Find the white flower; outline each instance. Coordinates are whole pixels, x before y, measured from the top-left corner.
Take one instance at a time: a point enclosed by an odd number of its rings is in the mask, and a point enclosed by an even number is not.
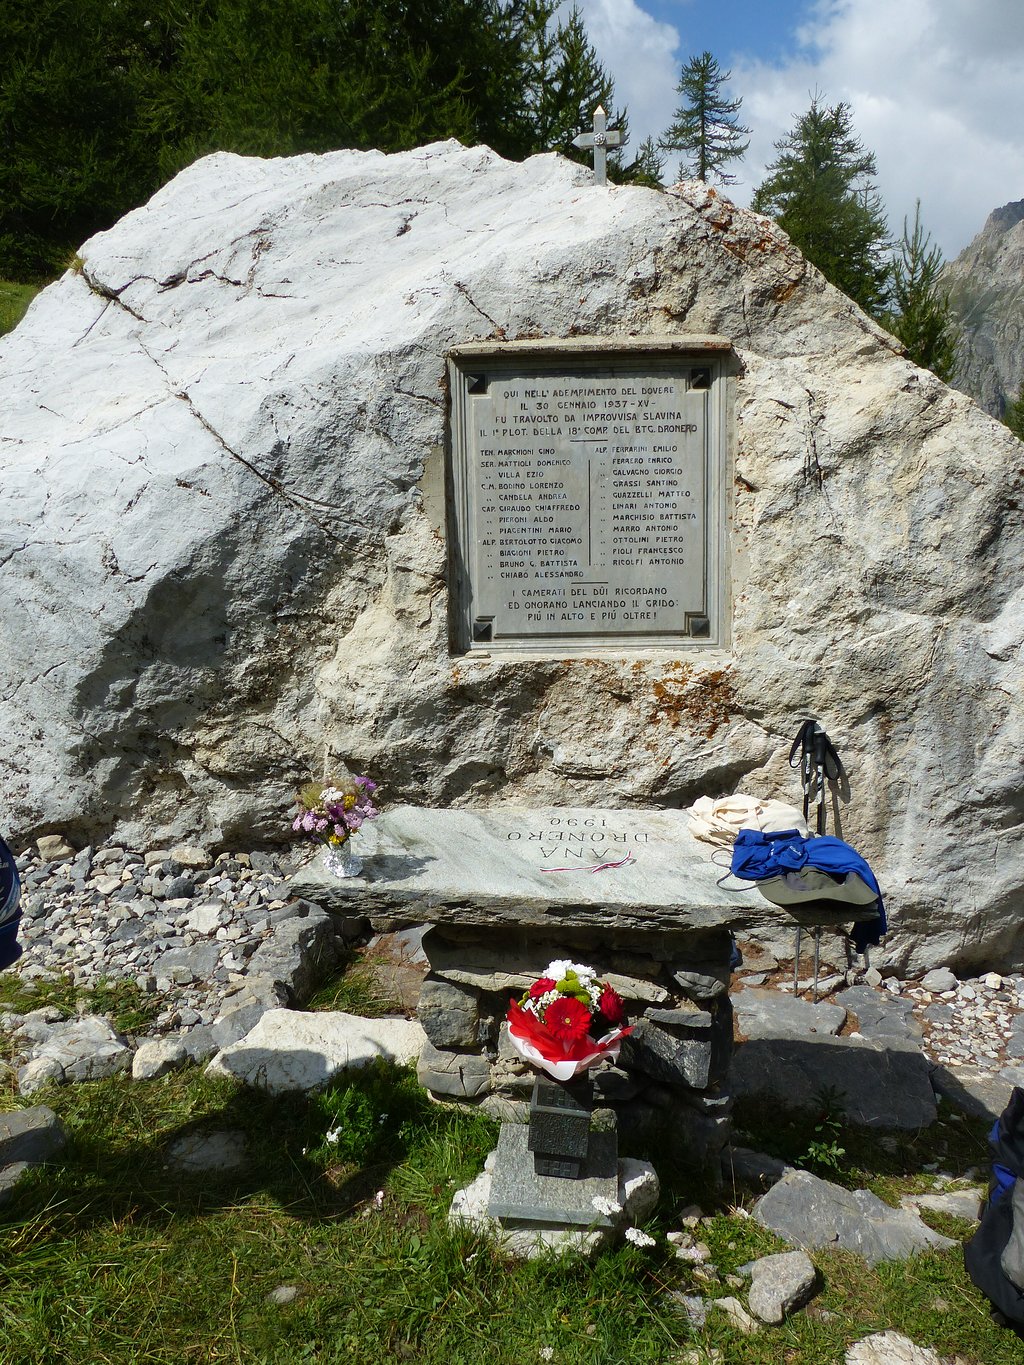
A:
[[[593,1197],[591,1201],[592,1205],[597,1213],[606,1216],[617,1214],[622,1212],[622,1206],[615,1201],[599,1195]]]
[[[385,1192],[381,1189],[376,1192],[373,1201],[373,1206],[378,1210],[382,1209],[385,1198]]]
[[[339,1126],[328,1130],[325,1136],[325,1142],[330,1145],[337,1145],[342,1129],[340,1125]]]
[[[549,1362],[554,1359],[554,1348],[549,1345],[544,1345],[539,1350],[539,1357],[542,1361]]]
[[[582,964],[575,963],[569,960],[557,960],[549,964],[543,975],[552,978],[557,982],[570,973],[574,973],[584,986],[597,975],[592,967]]]
[[[625,1232],[625,1239],[637,1247],[644,1248],[656,1246],[656,1240],[641,1230],[635,1227],[628,1227]]]

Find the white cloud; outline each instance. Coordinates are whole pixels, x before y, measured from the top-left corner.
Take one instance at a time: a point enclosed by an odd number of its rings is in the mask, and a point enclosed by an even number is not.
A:
[[[679,60],[676,55],[680,35],[673,26],[656,20],[633,0],[578,0],[578,6],[585,20],[588,34],[602,63],[615,80],[615,95],[618,106],[627,106],[630,128],[630,150],[634,152],[646,135],[658,136],[670,120],[676,105],[676,87],[679,77]]]
[[[879,186],[896,233],[920,197],[924,224],[950,258],[978,232],[991,209],[1024,195],[1024,4],[1019,0],[841,0],[819,0],[796,36],[791,57],[782,63],[730,60],[726,41],[720,45],[722,62],[732,61],[731,93],[743,97],[742,120],[753,129],[749,153],[735,169],[742,179],[729,192],[744,204],[774,155],[773,142],[790,130],[816,90],[827,103],[849,102],[856,133],[877,158]],[[634,148],[646,134],[660,135],[670,122],[677,103],[680,36],[675,26],[657,21],[634,0],[581,0],[580,6],[599,57],[616,79],[616,100],[628,106]]]
[[[828,103],[849,102],[857,135],[877,157],[879,186],[897,234],[906,215],[912,218],[915,198],[921,198],[923,222],[948,257],[954,255],[977,233],[991,209],[1024,195],[1024,11],[1018,0],[900,0],[820,0],[813,19],[800,30],[802,47],[784,67],[752,62],[734,69],[734,87],[744,98],[744,120],[755,129],[745,166],[745,199],[774,155],[772,143],[791,128],[816,89]]]

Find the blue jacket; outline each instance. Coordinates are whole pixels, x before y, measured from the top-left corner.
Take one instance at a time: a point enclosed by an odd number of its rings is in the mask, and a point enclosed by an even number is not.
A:
[[[832,836],[804,836],[795,830],[768,833],[744,829],[739,831],[734,846],[731,868],[733,875],[743,880],[760,881],[808,866],[841,879],[852,873],[856,873],[877,896],[877,919],[855,924],[851,934],[859,952],[870,944],[878,944],[887,927],[883,898],[876,879],[868,864],[850,845]]]

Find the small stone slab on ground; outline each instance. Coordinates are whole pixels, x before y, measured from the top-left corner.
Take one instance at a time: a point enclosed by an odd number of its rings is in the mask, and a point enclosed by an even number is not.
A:
[[[764,1323],[780,1324],[789,1313],[805,1304],[811,1296],[817,1279],[816,1269],[804,1251],[798,1251],[769,1255],[754,1262],[751,1267],[752,1282],[748,1296],[748,1307],[751,1314]]]
[[[33,1058],[18,1070],[19,1091],[23,1094],[33,1093],[49,1080],[59,1084],[101,1079],[129,1069],[132,1059],[132,1051],[124,1038],[117,1034],[106,1019],[100,1016],[85,1016],[79,1019],[51,1026],[45,1040],[33,1048]]]
[[[167,1154],[168,1165],[183,1172],[197,1173],[234,1170],[244,1164],[247,1158],[247,1142],[245,1134],[238,1130],[187,1134],[177,1139],[168,1147]]]
[[[922,1210],[941,1213],[972,1222],[979,1222],[986,1197],[986,1191],[980,1188],[967,1189],[938,1193],[902,1196],[901,1207],[914,1211]]]
[[[0,1167],[17,1162],[36,1164],[42,1163],[66,1145],[67,1139],[62,1124],[53,1110],[44,1105],[0,1114]]]
[[[896,996],[890,992],[859,984],[844,990],[835,997],[836,1003],[856,1016],[859,1032],[865,1037],[875,1039],[899,1038],[919,1042],[924,1034],[913,1014],[913,1001]]]
[[[948,1100],[955,1109],[971,1117],[993,1120],[999,1117],[1009,1101],[1014,1086],[1024,1085],[1024,1067],[1008,1067],[996,1075],[971,1066],[937,1065],[932,1069],[931,1080],[934,1090]]]
[[[904,1040],[879,1041],[818,1034],[806,1037],[783,1036],[752,1039],[737,1046],[730,1071],[730,1089],[735,1097],[762,1096],[774,1105],[799,1109],[819,1106],[823,1089],[837,1091],[847,1120],[860,1126],[885,1129],[919,1129],[934,1123],[937,1111],[928,1063],[918,1047]]]
[[[340,1012],[303,1012],[275,1009],[267,1011],[246,1037],[220,1051],[206,1068],[209,1074],[235,1077],[247,1084],[274,1093],[310,1090],[325,1084],[347,1070],[363,1067],[379,1057],[405,1065],[417,1058],[427,1038],[418,1022],[399,1018],[368,1019]]]
[[[792,1037],[816,1034],[837,1035],[846,1021],[846,1010],[840,1006],[824,1003],[814,1004],[773,990],[745,989],[734,994],[732,1001],[739,1033],[749,1039]]]
[[[754,1216],[760,1223],[791,1244],[806,1250],[825,1247],[835,1247],[860,1255],[871,1267],[885,1260],[899,1260],[928,1248],[949,1247],[957,1244],[928,1228],[916,1214],[902,1209],[894,1209],[867,1190],[848,1191],[804,1171],[791,1171],[775,1184],[755,1205]]]
[[[918,1346],[905,1336],[894,1331],[873,1334],[852,1345],[847,1351],[844,1365],[945,1365],[943,1358],[930,1348]]]
[[[746,1335],[751,1335],[759,1331],[759,1324],[746,1310],[740,1300],[732,1296],[723,1296],[710,1301],[709,1307],[722,1312],[726,1315],[733,1327]]]

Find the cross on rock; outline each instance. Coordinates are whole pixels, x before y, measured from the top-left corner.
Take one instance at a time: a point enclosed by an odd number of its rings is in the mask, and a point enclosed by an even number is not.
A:
[[[604,186],[607,182],[607,149],[617,147],[623,144],[624,140],[621,130],[607,128],[607,115],[600,105],[594,110],[593,121],[593,132],[579,133],[573,140],[573,145],[580,148],[593,150],[595,183]]]

